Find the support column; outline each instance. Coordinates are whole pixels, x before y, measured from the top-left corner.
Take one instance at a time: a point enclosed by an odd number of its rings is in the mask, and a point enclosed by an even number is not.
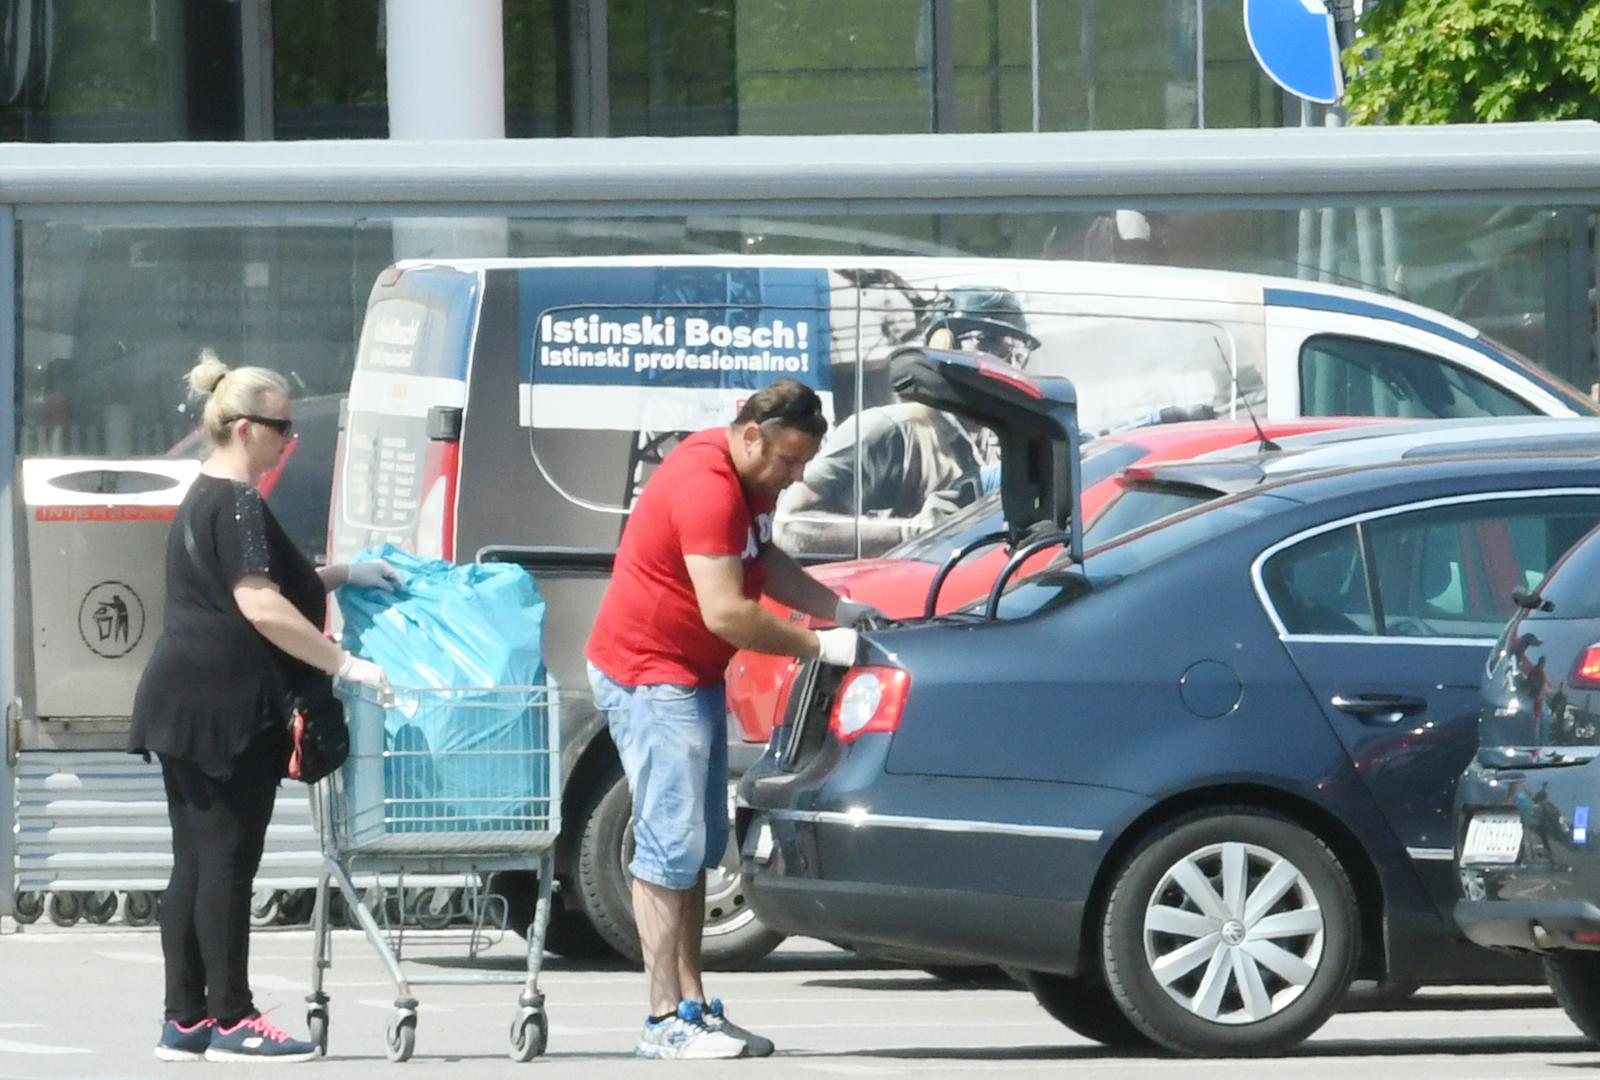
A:
[[[385,0],[389,138],[432,142],[505,138],[504,54],[501,0],[452,0],[448,5],[432,0]],[[479,257],[506,254],[508,226],[504,218],[407,218],[394,221],[394,258],[431,257]]]
[[[19,360],[17,311],[16,250],[16,221],[13,207],[0,205],[0,507],[0,564],[9,571],[0,582],[0,917],[14,914],[16,870],[15,751],[11,703],[17,698],[16,661],[18,605],[15,598],[17,583],[22,580],[14,530],[18,509],[16,437],[18,426],[15,406],[16,374]]]
[[[504,65],[501,0],[453,0],[446,5],[433,0],[386,0],[386,29],[389,130],[391,139],[500,139],[505,137]]]

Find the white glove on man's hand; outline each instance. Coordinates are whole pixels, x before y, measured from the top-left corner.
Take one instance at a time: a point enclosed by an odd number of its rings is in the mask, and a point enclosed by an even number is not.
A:
[[[856,630],[844,627],[816,631],[819,647],[819,658],[825,663],[842,667],[852,667],[856,662],[859,639],[859,635]]]
[[[884,622],[889,617],[882,611],[872,605],[856,602],[840,596],[833,621],[839,626],[858,627],[869,620]]]
[[[389,680],[381,667],[373,662],[347,653],[345,659],[336,673],[338,678],[375,689],[384,690],[389,689]]]
[[[403,583],[401,573],[383,559],[373,559],[347,565],[347,583],[360,588],[376,588],[391,592]]]

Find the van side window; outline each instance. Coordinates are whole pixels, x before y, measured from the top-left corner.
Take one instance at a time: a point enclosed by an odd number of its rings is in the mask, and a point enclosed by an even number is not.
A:
[[[1334,335],[1317,335],[1303,343],[1300,354],[1301,412],[1307,416],[1355,415],[1420,418],[1534,415],[1535,409],[1483,379],[1435,356],[1387,343]]]

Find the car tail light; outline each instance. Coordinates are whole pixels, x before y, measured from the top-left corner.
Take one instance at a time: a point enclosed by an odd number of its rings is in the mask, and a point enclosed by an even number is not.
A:
[[[866,732],[888,733],[897,729],[909,690],[910,674],[903,669],[879,666],[853,668],[845,677],[835,698],[829,722],[830,729],[843,742],[850,742]]]
[[[1592,688],[1600,688],[1600,642],[1589,646],[1578,660],[1570,680],[1574,685]]]

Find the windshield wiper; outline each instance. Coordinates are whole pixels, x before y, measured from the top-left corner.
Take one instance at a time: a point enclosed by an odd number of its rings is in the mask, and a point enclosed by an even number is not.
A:
[[[1545,599],[1535,592],[1519,588],[1510,593],[1514,603],[1520,608],[1527,611],[1553,612],[1555,607],[1554,603]]]

